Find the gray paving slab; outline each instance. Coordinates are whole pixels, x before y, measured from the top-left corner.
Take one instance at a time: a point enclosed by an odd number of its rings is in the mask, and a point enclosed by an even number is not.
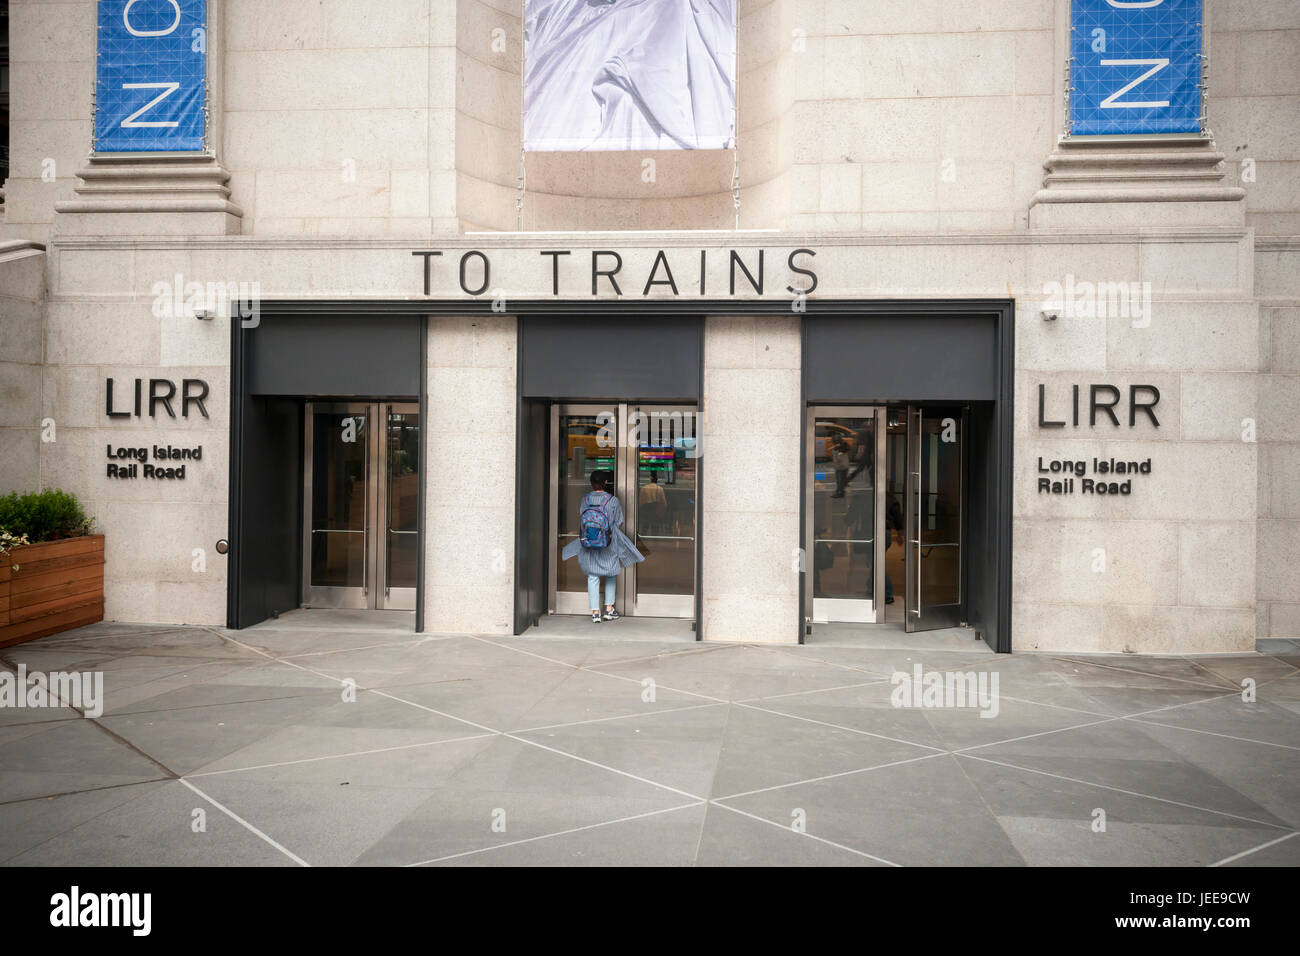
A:
[[[748,703],[750,707],[866,734],[890,738],[922,747],[948,749],[922,708],[894,707],[890,699],[892,686],[885,681],[870,684],[766,698]]]
[[[684,709],[640,715],[627,718],[556,727],[544,730],[519,732],[517,736],[538,742],[573,755],[666,784],[696,796],[708,795],[719,762],[728,718],[728,704],[692,703]]]
[[[51,724],[40,732],[0,745],[0,802],[156,779],[166,774],[158,765],[107,734],[91,720],[83,717]]]
[[[1300,735],[1297,731],[1295,715],[1291,710],[1268,701],[1243,702],[1238,695],[1206,701],[1192,703],[1133,718],[1142,722],[1175,726],[1223,735],[1220,739],[1221,743],[1234,739],[1257,741],[1293,748],[1292,754],[1300,754]]]
[[[609,823],[580,827],[539,838],[523,839],[487,849],[450,857],[432,865],[445,866],[651,866],[662,867],[695,865],[705,804],[697,804],[663,812],[651,811],[644,815]]]
[[[424,635],[415,634],[413,612],[398,612],[391,618],[384,612],[362,612],[338,610],[330,612],[298,612],[239,631],[221,630],[221,634],[233,642],[255,648],[275,657],[296,655],[385,643],[407,642],[414,643],[424,640]],[[334,621],[323,625],[321,621]]]
[[[846,670],[812,659],[804,660],[794,656],[776,653],[759,646],[735,645],[709,654],[664,657],[653,660],[593,666],[593,670],[643,679],[652,678],[660,688],[700,695],[703,699],[726,700],[741,700],[794,691],[839,686],[857,679],[853,674],[846,678]]]
[[[210,805],[178,781],[169,781],[155,788],[139,788],[141,792],[122,804],[65,831],[6,861],[7,865],[24,866],[274,866],[297,864],[238,822]],[[203,831],[196,832],[196,810],[203,810]]]
[[[723,745],[710,796],[717,798],[824,776],[844,773],[934,754],[934,750],[909,743],[854,732],[777,714],[742,705],[731,705],[723,739]]]
[[[855,850],[795,830],[793,819],[786,821],[770,821],[718,804],[710,804],[704,823],[695,860],[697,866],[883,867],[887,864]]]
[[[99,669],[105,676],[106,714],[90,721],[67,709],[0,708],[0,863],[322,865],[889,865],[1297,865],[1300,839],[1276,841],[1300,830],[1300,649],[1290,640],[1261,646],[1269,653],[1196,658],[990,653],[940,647],[772,646],[641,639],[629,628],[616,640],[576,634],[538,638],[412,634],[407,616],[304,612],[246,631],[102,623],[0,652],[0,662],[42,670]],[[895,707],[893,672],[968,672],[998,679],[997,717],[981,717],[978,707]],[[1100,806],[1107,812],[1107,832],[1094,833],[1091,813]],[[1241,681],[1255,679],[1257,701],[1241,701]],[[195,808],[206,813],[206,834],[190,827]],[[344,678],[357,682],[356,699],[345,699]]]
[[[1225,867],[1276,866],[1283,867],[1293,867],[1300,866],[1300,833],[1293,833],[1270,845],[1262,845],[1256,850],[1219,861],[1217,865]]]
[[[101,625],[90,626],[62,633],[40,641],[18,646],[25,649],[56,650],[74,652],[81,650],[106,657],[145,653],[156,656],[219,658],[245,658],[253,655],[249,650],[223,638],[222,633],[213,629],[198,627],[166,628],[135,625],[133,630],[111,625],[104,631],[97,630]]]
[[[244,774],[197,778],[194,782],[200,790],[246,820],[255,820],[258,829],[312,866],[347,866],[428,798],[430,792],[416,787],[387,787],[348,781],[296,782],[263,780]]]
[[[39,846],[46,841],[126,803],[142,794],[166,785],[167,779],[147,782],[106,787],[54,796],[37,797],[0,804],[0,864]]]
[[[1215,735],[1169,727],[1143,724],[1143,732],[1182,760],[1208,774],[1293,827],[1300,828],[1300,748],[1223,738]]]
[[[45,719],[34,720],[29,722],[0,725],[0,748],[11,742],[17,741],[36,734],[44,733],[65,722],[85,719],[69,709],[63,708],[58,710],[43,712]]]
[[[923,746],[951,749],[982,746],[1018,737],[1051,732],[1105,718],[1071,709],[1034,703],[1000,693],[983,708],[976,700],[967,700],[963,707],[924,707],[914,696],[910,702],[915,706],[896,706],[894,702],[899,686],[886,682],[850,688],[764,700],[759,705],[767,709],[849,727],[863,732],[890,736]]]
[[[1140,657],[1132,655],[1058,655],[1057,660],[1062,664],[1081,664],[1110,673],[1119,682],[1127,681],[1128,686],[1165,686],[1133,678],[1156,677],[1185,682],[1190,685],[1229,690],[1234,687],[1234,682],[1213,672],[1194,659],[1175,657]],[[1225,662],[1242,659],[1225,658]]]
[[[575,666],[592,665],[712,652],[726,649],[725,645],[695,642],[667,641],[609,641],[592,638],[549,638],[538,640],[527,636],[519,637],[493,636],[482,640],[517,652]]]
[[[920,760],[727,799],[722,802],[784,826],[791,826],[798,812],[809,834],[898,865],[970,865],[985,866],[1022,865],[1023,859],[952,755],[939,755]]]
[[[627,644],[660,641],[686,645],[697,644],[691,622],[685,619],[624,617],[614,622],[592,623],[589,614],[570,615],[552,614],[541,618],[538,626],[530,630],[528,637],[535,643],[546,643],[554,639],[598,639],[607,644]]]
[[[272,731],[269,735],[202,766],[189,775],[191,779],[246,770],[260,770],[267,779],[277,778],[278,767],[291,767],[313,762],[346,761],[368,754],[391,754],[386,758],[381,756],[369,761],[373,768],[365,771],[363,779],[372,779],[382,774],[381,762],[395,767],[394,780],[417,777],[437,769],[437,758],[444,754],[433,749],[447,741],[482,735],[480,731],[460,723],[415,709],[416,718],[409,722],[423,724],[418,727],[348,727],[301,724]],[[345,767],[355,765],[355,761],[320,768],[317,772],[330,775],[347,774]]]
[[[569,757],[562,753],[510,738],[498,737],[450,777],[448,782],[357,860],[367,864],[403,865],[441,861],[448,857],[585,826],[591,826],[699,802],[665,787]]]
[[[151,755],[174,772],[187,773],[258,740],[269,736],[286,725],[307,722],[315,714],[332,706],[339,698],[335,691],[315,691],[309,694],[218,702],[200,706],[180,706],[116,715],[105,715],[100,722],[136,748]]]
[[[1137,672],[1126,666],[1122,668],[1090,662],[1075,661],[1057,671],[1071,690],[1082,697],[1086,708],[1119,716],[1147,712],[1230,694],[1240,690],[1224,683],[1212,684],[1203,680],[1194,680]]]
[[[1067,778],[1233,815],[1246,822],[1285,827],[1285,822],[1229,784],[1187,760],[1156,738],[1157,729],[1131,721],[1115,721],[1044,736],[995,745],[968,753],[967,757],[996,761],[1006,766],[1045,772]]]
[[[1144,866],[1159,865],[1204,866],[1259,845],[1286,831],[1246,823],[1234,818],[1202,810],[974,760],[965,758],[960,765],[1025,861],[1034,866]]]
[[[1300,651],[1300,642],[1289,639],[1265,638],[1256,640],[1256,651],[1265,654],[1272,654],[1293,655]]]
[[[1283,706],[1289,706],[1300,702],[1300,672],[1295,675],[1271,680],[1257,687],[1257,697],[1261,700]]]
[[[1247,678],[1254,680],[1257,685],[1279,679],[1300,675],[1300,670],[1289,664],[1271,657],[1260,655],[1248,655],[1250,656],[1205,658],[1193,660],[1198,667],[1219,678],[1236,688],[1242,687],[1242,681]]]
[[[507,729],[526,729],[585,721],[631,716],[711,702],[692,695],[665,688],[650,687],[630,674],[612,675],[597,671],[573,670],[512,722]]]

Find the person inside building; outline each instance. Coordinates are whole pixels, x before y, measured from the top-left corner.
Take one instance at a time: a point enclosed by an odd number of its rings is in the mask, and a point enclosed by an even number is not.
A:
[[[651,470],[649,477],[649,482],[641,487],[639,493],[639,505],[643,523],[655,532],[662,532],[667,511],[667,499],[663,488],[658,482],[658,472]]]
[[[589,604],[593,623],[616,620],[620,617],[615,607],[617,577],[623,567],[643,561],[644,557],[623,531],[624,513],[618,498],[608,490],[613,484],[613,472],[598,470],[592,473],[590,481],[591,490],[583,497],[579,511],[580,521],[578,537],[564,548],[561,559],[578,558],[580,568],[588,577]],[[604,611],[601,615],[600,592],[602,578],[604,582]]]
[[[901,502],[892,495],[886,509],[886,528],[885,543],[886,551],[896,536],[900,548],[905,546],[904,535],[904,519]],[[885,577],[886,593],[885,604],[894,604],[894,595],[892,583],[888,570],[888,561],[886,558],[886,568]]]

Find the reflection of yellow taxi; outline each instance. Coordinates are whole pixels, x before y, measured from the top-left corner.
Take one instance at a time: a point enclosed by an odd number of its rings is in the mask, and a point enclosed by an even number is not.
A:
[[[815,425],[815,456],[818,461],[829,460],[834,442],[838,438],[843,438],[850,460],[854,457],[858,442],[857,435],[852,429],[834,422],[818,421]]]
[[[614,438],[608,427],[595,423],[572,423],[568,425],[566,457],[572,460],[576,449],[581,448],[585,457],[589,460],[594,459],[614,458],[616,451],[613,442]]]

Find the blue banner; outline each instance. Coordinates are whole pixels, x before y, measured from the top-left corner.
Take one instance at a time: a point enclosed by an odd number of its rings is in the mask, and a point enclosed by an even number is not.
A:
[[[95,151],[197,151],[203,149],[206,57],[205,0],[98,0]]]
[[[1069,133],[1079,135],[1202,132],[1201,94],[1202,0],[1071,0],[1071,77]]]

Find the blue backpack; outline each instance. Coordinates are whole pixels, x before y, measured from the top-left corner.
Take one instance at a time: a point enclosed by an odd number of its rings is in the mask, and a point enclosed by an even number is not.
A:
[[[606,498],[597,505],[592,499],[592,494],[584,496],[580,520],[580,538],[583,548],[604,548],[608,546],[611,538],[611,522],[605,507],[614,496],[607,494]]]

